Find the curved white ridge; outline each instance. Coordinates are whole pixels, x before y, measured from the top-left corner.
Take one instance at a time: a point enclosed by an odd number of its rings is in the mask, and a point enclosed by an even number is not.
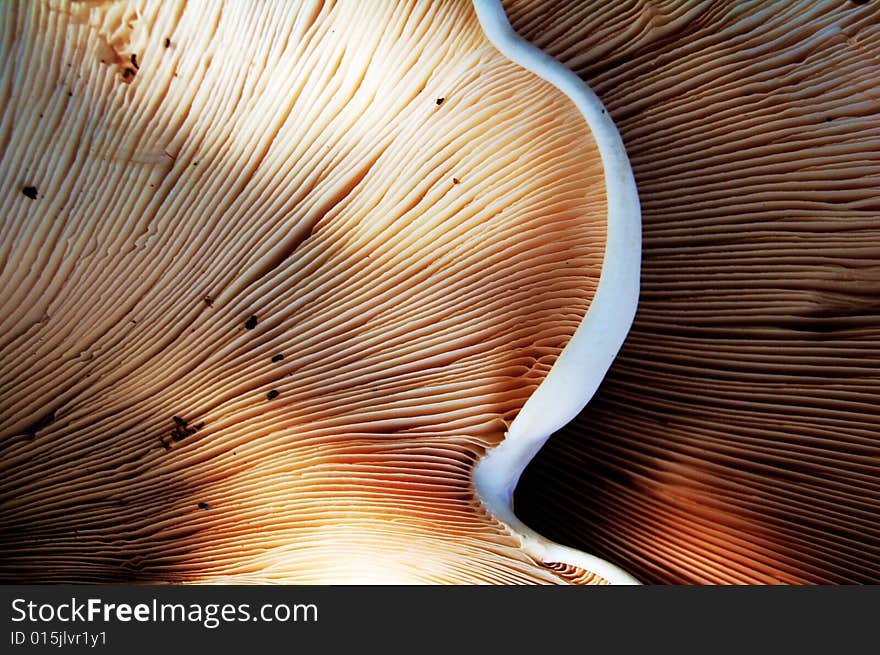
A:
[[[513,492],[522,472],[550,435],[571,421],[591,399],[623,343],[634,318],[638,301],[641,252],[641,211],[634,176],[619,132],[598,97],[575,73],[515,33],[510,25],[500,0],[472,0],[486,38],[507,58],[552,84],[569,97],[583,115],[594,136],[603,163],[607,197],[606,247],[598,287],[585,317],[545,378],[511,424],[503,442],[483,457],[474,470],[473,479],[479,497],[493,515],[505,523],[522,538],[524,550],[541,561],[567,563],[593,572],[614,584],[638,584],[635,579],[621,569],[597,557],[552,542],[535,533],[516,518],[513,509]]]

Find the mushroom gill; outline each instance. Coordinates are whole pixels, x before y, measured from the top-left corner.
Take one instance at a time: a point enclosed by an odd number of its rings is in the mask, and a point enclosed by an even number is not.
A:
[[[504,0],[514,28],[575,70],[603,98],[625,141],[642,198],[644,251],[641,305],[628,340],[595,399],[573,424],[556,434],[524,474],[515,499],[520,518],[551,538],[604,556],[646,581],[674,583],[880,583],[880,191],[880,7],[879,3],[778,1],[756,3],[664,0],[613,3]]]
[[[613,578],[565,558],[565,549],[529,549],[515,527],[489,512],[472,486],[474,463],[496,445],[558,360],[590,308],[602,272],[609,210],[603,158],[581,111],[553,85],[506,58],[488,41],[469,2],[213,3],[51,0],[1,3],[0,238],[2,249],[0,367],[0,578],[19,581],[286,582],[599,582]]]

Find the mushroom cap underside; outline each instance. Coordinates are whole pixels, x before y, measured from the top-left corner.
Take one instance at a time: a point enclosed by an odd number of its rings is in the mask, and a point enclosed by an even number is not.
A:
[[[469,3],[309,3],[51,2],[0,5],[3,90],[0,231],[4,315],[0,332],[0,577],[24,581],[283,582],[600,582],[599,576],[564,562],[543,562],[523,550],[520,536],[486,510],[472,487],[471,471],[478,459],[499,442],[525,402],[543,381],[587,313],[602,270],[608,206],[602,160],[582,115],[554,86],[507,60],[487,41]]]
[[[524,36],[573,69],[603,98],[625,141],[642,200],[643,248],[641,306],[625,345],[596,397],[578,419],[553,436],[522,477],[515,502],[521,519],[552,538],[601,555],[649,583],[877,583],[880,579],[880,259],[880,142],[880,8],[877,3],[776,1],[754,3],[670,0],[611,3],[504,0],[513,26]]]

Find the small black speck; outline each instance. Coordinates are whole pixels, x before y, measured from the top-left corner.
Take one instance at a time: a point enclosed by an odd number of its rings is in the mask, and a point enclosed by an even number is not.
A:
[[[833,121],[833,117],[829,117],[831,116],[825,118],[825,121],[830,123],[831,122]]]
[[[38,192],[36,187],[32,186],[26,186],[22,188],[22,193],[27,197],[32,200],[36,200]]]
[[[69,91],[67,94],[68,97],[72,97],[73,95],[73,93]]]
[[[281,361],[285,358],[283,354],[277,354],[271,358],[272,363],[276,363]]]
[[[276,390],[270,390],[266,395],[267,399],[271,401],[272,400],[273,400],[279,396],[279,392]]]
[[[604,110],[603,108],[601,111],[601,114],[605,114],[606,112],[605,108]]]
[[[445,98],[441,97],[436,99],[436,105],[440,105],[444,102]]]
[[[171,445],[167,440],[166,442],[165,438],[160,436],[160,441],[165,450],[171,450]]]
[[[258,320],[256,315],[252,315],[245,323],[245,328],[249,330],[254,329],[257,325]]]
[[[208,510],[210,509],[210,505],[208,503],[204,502],[198,502],[198,507],[203,510]]]
[[[170,38],[165,38],[164,42],[164,46],[166,49],[170,47],[171,46],[171,42]]]
[[[43,116],[43,113],[40,113],[39,116],[39,118],[43,118],[44,114]]]
[[[853,4],[859,5],[863,5],[868,4],[869,0],[851,0]]]
[[[208,307],[213,307],[213,300],[209,295],[205,295],[207,296],[204,296],[203,301]]]
[[[137,62],[137,55],[133,52],[130,57],[130,61],[132,65],[133,65],[135,69],[139,69],[139,66]]]
[[[456,185],[460,183],[460,181],[459,179],[454,177],[452,181],[453,181],[453,184],[457,184]]]
[[[204,426],[203,421],[193,426],[189,426],[188,421],[178,416],[172,416],[172,419],[175,424],[175,428],[171,431],[171,439],[176,442],[184,439],[194,434]],[[163,444],[165,443],[163,438]]]
[[[133,69],[128,67],[123,70],[122,75],[122,76],[124,80],[128,80],[134,77],[136,73],[137,72]]]
[[[198,161],[194,161],[196,162],[193,162],[193,166],[197,166],[199,162]]]

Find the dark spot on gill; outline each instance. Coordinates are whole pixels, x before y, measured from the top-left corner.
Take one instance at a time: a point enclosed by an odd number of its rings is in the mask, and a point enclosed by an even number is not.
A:
[[[173,416],[172,419],[175,425],[175,426],[170,435],[172,440],[176,442],[181,441],[187,437],[192,435],[204,427],[204,423],[200,422],[191,427],[187,421],[179,416]],[[166,442],[162,438],[163,446]]]

